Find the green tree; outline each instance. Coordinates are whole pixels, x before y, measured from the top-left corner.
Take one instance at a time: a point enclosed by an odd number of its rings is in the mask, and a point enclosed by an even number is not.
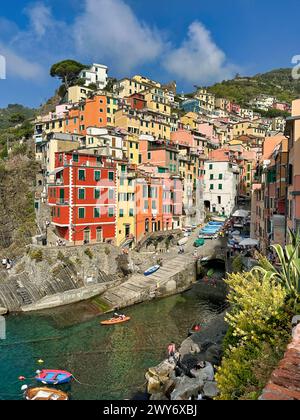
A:
[[[65,60],[55,64],[51,67],[50,72],[51,77],[55,77],[60,79],[64,84],[66,88],[70,87],[73,83],[78,77],[80,73],[83,69],[87,68],[87,66],[83,64],[73,60]]]

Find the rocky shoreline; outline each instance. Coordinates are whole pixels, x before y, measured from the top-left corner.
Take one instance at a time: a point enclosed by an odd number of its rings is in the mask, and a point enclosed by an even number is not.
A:
[[[147,384],[147,391],[150,396],[150,400],[183,400],[196,399],[200,393],[203,399],[214,399],[218,394],[217,386],[214,380],[216,367],[220,364],[222,357],[222,344],[228,328],[225,319],[226,311],[215,317],[202,331],[195,333],[184,341],[181,345],[176,356],[176,360],[180,359],[178,364],[173,360],[164,360],[161,364],[154,368],[150,368],[146,374]],[[199,362],[204,362],[202,369],[194,369]]]
[[[228,309],[226,298],[228,291],[226,283],[224,281],[224,275],[220,273],[212,279],[207,279],[205,275],[197,284],[197,293],[200,298],[204,298],[212,302],[217,302],[221,304],[220,313],[217,315],[206,324],[201,326],[201,330],[192,334],[182,342],[180,346],[177,346],[178,350],[175,360],[167,359],[155,367],[149,368],[146,374],[147,386],[147,392],[150,396],[150,400],[183,400],[198,399],[199,395],[201,399],[213,399],[218,395],[218,391],[215,379],[216,368],[220,365],[223,354],[223,342],[229,327],[225,321],[225,317]]]

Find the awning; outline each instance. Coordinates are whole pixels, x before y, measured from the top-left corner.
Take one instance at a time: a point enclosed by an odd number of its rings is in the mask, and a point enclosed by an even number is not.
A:
[[[53,171],[48,174],[50,175],[55,175],[63,171],[64,169],[64,167],[59,167],[61,168],[57,168]]]

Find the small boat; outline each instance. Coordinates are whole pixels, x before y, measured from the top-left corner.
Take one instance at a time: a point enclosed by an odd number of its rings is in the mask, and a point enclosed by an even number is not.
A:
[[[49,385],[59,385],[68,383],[72,381],[73,377],[74,376],[70,373],[65,371],[59,370],[42,370],[35,378],[38,382]]]
[[[157,266],[154,266],[145,271],[144,274],[145,276],[149,276],[153,274],[159,270],[161,268],[160,265],[155,265]]]
[[[38,400],[42,400],[46,401],[57,400],[61,401],[64,400],[64,401],[69,400],[69,398],[68,394],[59,390],[43,387],[45,388],[42,387],[38,388],[31,388],[27,389],[24,395],[26,400],[31,400],[29,401]]]
[[[194,247],[201,247],[205,244],[205,240],[203,239],[197,239],[194,244]]]
[[[102,320],[101,325],[105,326],[109,326],[124,323],[129,321],[132,319],[129,317],[121,317],[117,318],[113,318],[109,320],[103,321]]]

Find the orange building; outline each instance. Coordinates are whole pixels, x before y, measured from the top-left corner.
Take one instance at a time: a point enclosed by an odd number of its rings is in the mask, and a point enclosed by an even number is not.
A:
[[[72,134],[79,134],[85,136],[87,133],[87,128],[92,127],[102,128],[108,126],[108,98],[104,95],[95,95],[93,98],[87,99],[84,103],[75,105],[69,112],[66,118],[65,127],[66,125],[66,132]]]

